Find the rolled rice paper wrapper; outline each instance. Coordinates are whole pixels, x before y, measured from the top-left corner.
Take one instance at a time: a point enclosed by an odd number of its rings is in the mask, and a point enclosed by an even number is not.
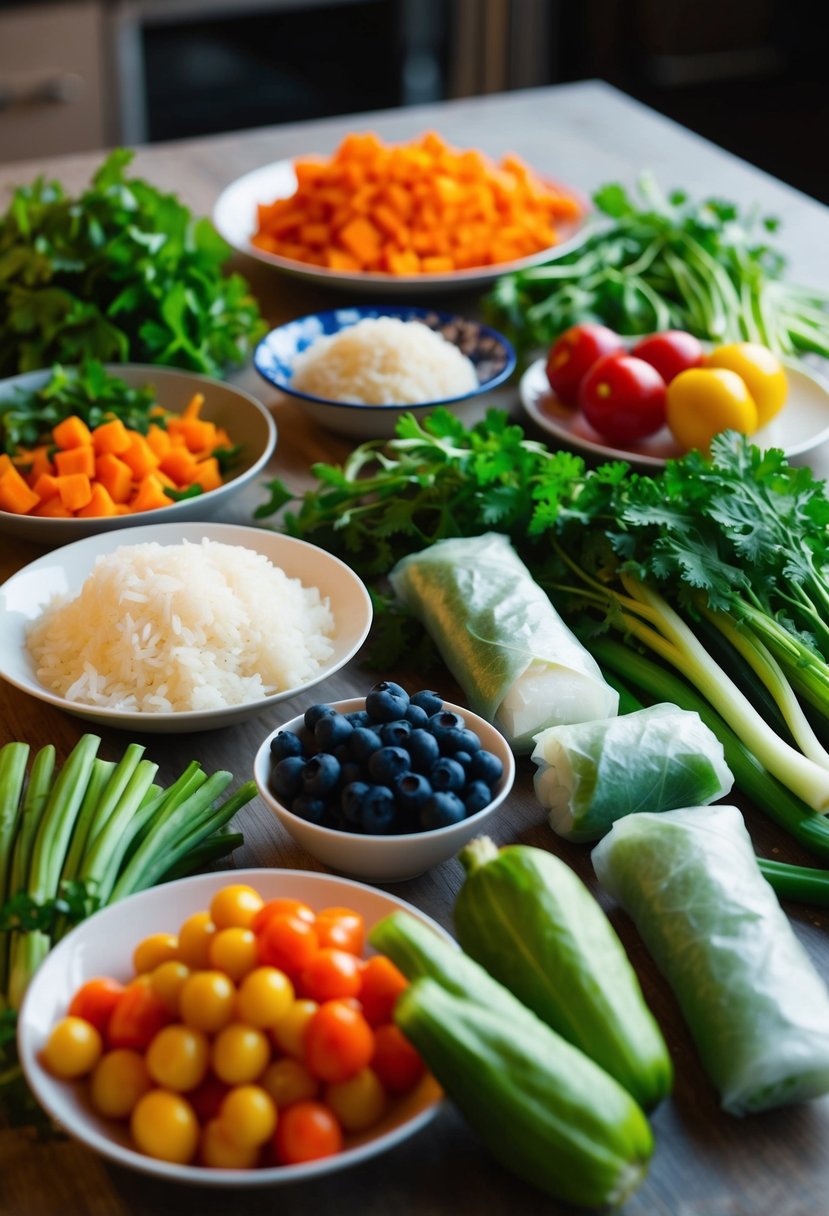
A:
[[[626,909],[675,994],[707,1072],[726,1111],[739,1116],[829,1093],[829,993],[758,867],[740,812],[731,805],[679,809],[661,814],[635,814],[618,821],[591,854],[600,885]]]
[[[423,622],[452,675],[463,690],[471,709],[499,727],[515,751],[530,751],[534,735],[547,726],[613,716],[618,710],[618,693],[606,683],[594,659],[569,630],[504,535],[491,532],[478,537],[449,539],[400,560],[389,576],[398,599]]]
[[[599,840],[620,817],[639,812],[658,812],[694,805],[705,805],[730,793],[734,779],[725,761],[722,744],[696,713],[665,703],[602,720],[547,728],[536,737],[532,759],[537,766],[533,781],[537,798],[549,812],[550,825],[560,836],[579,842]]]

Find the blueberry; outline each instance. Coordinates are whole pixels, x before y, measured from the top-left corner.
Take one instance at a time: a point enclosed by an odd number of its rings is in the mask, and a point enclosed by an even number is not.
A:
[[[396,778],[393,784],[394,793],[398,804],[403,810],[412,811],[419,811],[423,805],[433,792],[431,785],[425,776],[416,773],[406,772]]]
[[[326,817],[326,805],[323,799],[305,794],[296,797],[291,801],[290,809],[295,815],[310,822],[318,824],[322,823]]]
[[[450,757],[441,757],[429,772],[429,781],[435,791],[459,793],[464,787],[466,783],[466,774],[463,766]]]
[[[410,770],[410,755],[404,748],[390,746],[384,746],[372,754],[368,762],[368,771],[373,780],[381,784],[391,783],[394,778]]]
[[[343,716],[355,727],[361,727],[370,725],[370,719],[368,714],[365,710],[349,711]]]
[[[361,817],[362,805],[369,788],[368,784],[359,780],[355,780],[344,786],[340,795],[340,807],[345,821],[352,829],[361,825]]]
[[[316,743],[323,751],[333,751],[339,746],[346,743],[355,728],[341,713],[320,717],[313,728]]]
[[[298,795],[302,787],[302,774],[307,760],[300,756],[288,756],[277,763],[272,769],[270,776],[270,788],[275,797],[280,801],[287,804]]]
[[[412,770],[425,774],[429,772],[440,756],[440,747],[435,737],[430,731],[420,728],[415,728],[409,737],[408,748]]]
[[[309,759],[304,765],[301,775],[302,789],[303,793],[316,797],[323,797],[335,789],[340,777],[341,767],[336,757],[328,753],[321,752]]]
[[[478,780],[470,783],[464,792],[463,799],[467,815],[472,815],[484,809],[492,800],[492,793],[490,788],[484,781]]]
[[[334,707],[328,704],[315,704],[307,709],[304,714],[304,723],[308,730],[313,732],[317,722],[323,717],[333,715],[338,712]]]
[[[468,773],[471,763],[472,755],[466,751],[458,751],[451,754],[451,758],[463,767],[465,774]]]
[[[401,686],[389,681],[384,681],[377,684],[371,689],[366,698],[366,709],[371,719],[375,722],[391,722],[404,716],[409,703],[409,696]]]
[[[302,740],[295,732],[285,730],[277,733],[271,741],[270,746],[270,753],[273,765],[289,756],[302,756],[304,752],[304,745]]]
[[[469,770],[469,776],[474,780],[482,780],[492,788],[503,775],[503,764],[498,756],[484,749],[480,749],[473,754]]]
[[[439,739],[441,750],[444,754],[451,755],[458,751],[470,753],[480,750],[481,746],[480,740],[474,732],[466,728],[449,727],[445,729],[441,726],[435,729],[435,735]]]
[[[425,803],[420,813],[420,822],[423,830],[433,830],[460,822],[466,818],[466,808],[457,794],[450,792],[439,792],[433,794]]]
[[[347,745],[351,759],[360,762],[365,762],[375,752],[383,746],[379,733],[369,727],[356,727],[349,737]]]
[[[377,834],[390,834],[396,831],[397,819],[397,812],[392,791],[384,785],[374,785],[368,787],[367,791],[362,800],[360,814],[361,826],[366,833]]]
[[[428,715],[425,709],[418,705],[416,705],[410,701],[409,705],[406,710],[405,719],[414,727],[425,727],[428,720]]]
[[[380,725],[379,733],[383,746],[396,746],[405,748],[412,731],[412,724],[403,718]]]
[[[482,746],[479,736],[473,731],[467,727],[463,727],[458,733],[458,737],[453,734],[453,740],[459,741],[460,745],[459,749],[470,753],[478,752]]]
[[[361,765],[352,760],[348,760],[341,764],[340,783],[341,789],[353,782],[361,780],[363,771]]]
[[[443,700],[438,693],[431,690],[419,690],[410,697],[411,704],[423,709],[426,713],[428,717],[441,711],[443,707]]]
[[[443,710],[428,719],[427,728],[436,738],[440,746],[441,751],[447,750],[459,750],[459,745],[452,745],[452,738],[465,727],[465,723],[461,715],[453,711]]]

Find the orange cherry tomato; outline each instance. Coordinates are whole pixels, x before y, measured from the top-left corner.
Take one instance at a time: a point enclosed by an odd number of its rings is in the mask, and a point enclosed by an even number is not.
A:
[[[208,1074],[198,1086],[187,1094],[187,1098],[199,1121],[203,1125],[218,1116],[222,1101],[231,1088],[227,1083],[221,1081],[212,1074]]]
[[[71,1000],[68,1012],[70,1016],[82,1018],[93,1025],[105,1039],[108,1026],[113,1010],[126,988],[120,981],[107,977],[100,977],[89,980],[78,989]]]
[[[368,1065],[374,1052],[374,1032],[358,1007],[349,1000],[329,1000],[321,1005],[309,1021],[304,1034],[305,1063],[313,1075],[326,1082],[340,1082],[346,1080]]]
[[[321,1102],[308,1100],[296,1102],[281,1112],[274,1139],[274,1147],[277,1161],[284,1166],[331,1156],[342,1150],[343,1136],[341,1128],[331,1109]]]
[[[141,1050],[145,1049],[158,1031],[171,1022],[172,1016],[162,997],[152,987],[149,975],[132,981],[123,991],[113,1009],[107,1028],[107,1039],[110,1046]]]
[[[374,955],[367,960],[361,972],[361,986],[357,995],[366,1018],[371,1025],[375,1027],[391,1022],[394,1006],[398,998],[408,985],[408,980],[392,961],[384,955]]]
[[[341,949],[326,947],[318,950],[300,974],[299,981],[303,996],[321,1003],[332,999],[354,997],[358,995],[361,985],[362,961],[356,956]]]
[[[273,916],[282,914],[295,915],[312,924],[316,918],[312,909],[301,901],[285,897],[281,897],[266,901],[256,914],[250,926],[255,934],[259,934]]]
[[[374,1051],[371,1061],[371,1067],[379,1078],[385,1090],[391,1094],[400,1094],[409,1092],[425,1073],[425,1066],[419,1054],[394,1023],[378,1026],[374,1032]]]
[[[310,961],[318,948],[318,937],[313,924],[294,913],[276,913],[266,923],[258,938],[259,961],[263,964],[275,967],[295,978]]]
[[[362,915],[348,908],[342,907],[331,907],[321,910],[317,915],[315,925],[321,947],[335,947],[356,955],[362,956],[365,940],[365,923]]]

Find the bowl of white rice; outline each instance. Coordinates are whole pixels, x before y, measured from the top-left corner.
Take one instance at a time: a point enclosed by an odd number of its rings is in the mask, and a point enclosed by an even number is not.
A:
[[[297,400],[306,414],[326,429],[357,438],[385,438],[394,434],[398,418],[406,411],[420,416],[442,405],[468,420],[483,408],[482,398],[509,377],[516,364],[513,348],[501,334],[480,322],[426,308],[382,306],[354,306],[308,315],[272,330],[258,345],[253,358],[258,372],[274,387]]]
[[[0,676],[33,696],[96,724],[150,732],[185,732],[222,727],[257,714],[320,683],[347,663],[362,645],[371,624],[371,600],[364,585],[345,563],[308,542],[263,529],[223,524],[174,523],[101,534],[67,545],[32,562],[0,587]]]

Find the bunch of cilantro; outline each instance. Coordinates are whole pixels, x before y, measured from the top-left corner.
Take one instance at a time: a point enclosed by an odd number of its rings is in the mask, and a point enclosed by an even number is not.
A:
[[[221,270],[231,251],[206,218],[196,218],[175,196],[164,194],[146,181],[125,176],[133,153],[119,148],[106,158],[85,190],[77,197],[68,197],[59,183],[40,179],[15,191],[9,208],[0,219],[0,376],[91,358],[107,362],[139,362],[179,366],[210,375],[222,375],[229,366],[242,362],[265,328],[257,305],[243,277]]]

